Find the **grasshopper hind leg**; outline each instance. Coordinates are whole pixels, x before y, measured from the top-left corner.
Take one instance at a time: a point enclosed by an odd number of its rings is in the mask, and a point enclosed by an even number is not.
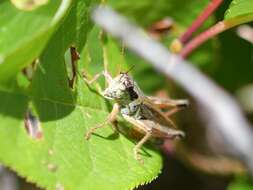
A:
[[[166,127],[160,126],[158,123],[158,126],[154,127],[151,125],[148,127],[152,126],[151,128],[146,130],[146,132],[144,136],[137,144],[134,148],[134,155],[135,159],[139,161],[142,165],[144,162],[142,158],[141,159],[140,151],[142,147],[150,138],[154,137],[158,138],[163,139],[163,140],[167,138],[168,139],[180,139],[184,137],[185,135],[182,131],[175,129],[171,129]],[[153,123],[153,121],[150,122]]]
[[[142,158],[141,159],[140,151],[141,147],[152,137],[152,131],[148,131],[145,135],[138,143],[134,148],[134,155],[135,159],[139,161],[139,162],[143,164],[144,162]]]
[[[141,163],[143,163],[143,159],[141,158],[140,151],[143,145],[152,137],[163,139],[173,139],[180,138],[184,137],[184,132],[183,132],[180,130],[174,128],[170,128],[162,125],[158,123],[151,120],[140,120],[130,116],[123,114],[124,119],[133,125],[136,130],[139,131],[144,134],[144,136],[137,144],[134,148],[134,155],[135,159],[139,161]]]

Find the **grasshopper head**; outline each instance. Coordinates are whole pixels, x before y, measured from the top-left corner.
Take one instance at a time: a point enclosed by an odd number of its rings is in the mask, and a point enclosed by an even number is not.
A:
[[[103,93],[104,97],[110,99],[114,99],[124,105],[128,104],[134,100],[138,98],[138,94],[135,89],[135,83],[131,77],[126,73],[121,73],[120,75],[116,76],[106,89],[105,89]]]

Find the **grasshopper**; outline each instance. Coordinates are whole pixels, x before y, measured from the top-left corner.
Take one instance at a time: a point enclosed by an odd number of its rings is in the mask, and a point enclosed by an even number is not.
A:
[[[166,138],[171,139],[177,138],[184,137],[184,133],[176,128],[175,124],[169,119],[169,115],[170,116],[188,105],[188,100],[176,100],[154,97],[146,96],[140,89],[135,81],[129,76],[128,72],[122,72],[114,78],[110,75],[108,71],[105,71],[99,74],[98,74],[91,80],[84,79],[89,85],[96,81],[102,75],[106,78],[107,88],[101,93],[104,98],[115,101],[113,108],[111,112],[103,123],[95,127],[90,129],[86,134],[85,138],[88,140],[95,131],[96,130],[105,126],[108,124],[114,124],[115,121],[118,114],[121,113],[124,119],[133,125],[135,130],[139,131],[140,133],[144,135],[134,148],[134,155],[135,159],[143,163],[143,160],[140,155],[140,150],[144,143],[148,141],[152,137],[166,139]],[[160,111],[165,109],[171,109],[166,112]]]

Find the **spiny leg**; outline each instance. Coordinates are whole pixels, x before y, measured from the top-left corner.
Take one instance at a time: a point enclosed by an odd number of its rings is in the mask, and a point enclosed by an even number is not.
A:
[[[144,162],[140,155],[140,150],[143,145],[143,143],[144,145],[146,141],[147,142],[152,135],[152,131],[148,131],[145,135],[138,143],[134,148],[134,153],[135,159],[139,161],[139,162],[143,164]]]
[[[154,121],[146,120],[139,120],[131,116],[125,115],[127,114],[122,114],[123,118],[128,122],[132,124],[137,130],[137,131],[141,130],[139,131],[145,132],[145,136],[140,140],[134,148],[133,150],[135,159],[142,163],[144,162],[139,153],[141,148],[145,142],[146,142],[153,136],[153,132],[152,128],[154,123],[155,123]]]
[[[90,85],[96,81],[100,76],[102,76],[103,73],[101,72],[102,73],[97,73],[92,79],[88,80],[88,79],[84,77],[83,80],[89,85]]]
[[[156,105],[160,108],[163,109],[167,109],[172,108],[166,112],[165,113],[166,116],[168,117],[187,107],[189,104],[188,100],[181,99],[177,100],[164,98],[154,97],[149,97],[150,100]]]
[[[91,137],[92,133],[93,133],[98,129],[103,127],[110,123],[113,123],[116,119],[117,115],[119,112],[119,106],[116,102],[113,106],[113,108],[111,112],[108,116],[106,120],[101,124],[93,128],[92,128],[86,133],[85,138],[87,140]]]
[[[151,120],[139,120],[133,117],[123,114],[122,115],[125,120],[132,124],[137,130],[138,131],[143,131],[145,132],[145,136],[141,140],[135,147],[134,150],[134,155],[136,159],[143,163],[143,161],[140,156],[139,153],[141,147],[150,137],[154,137],[163,139],[167,138],[172,139],[174,139],[178,137],[184,137],[184,133],[182,131],[178,130],[177,129],[162,125],[159,123],[155,121]]]
[[[174,114],[183,109],[179,107],[175,107],[173,108],[168,111],[164,113],[167,117],[169,117]]]
[[[188,100],[182,99],[177,99],[163,98],[151,96],[148,96],[148,99],[152,101],[152,103],[153,103],[162,108],[177,107],[179,107],[184,108],[188,106],[189,104]]]
[[[110,84],[112,81],[113,80],[111,75],[110,75],[108,71],[104,70],[106,71],[100,72],[102,73],[97,73],[92,79],[88,80],[85,78],[84,77],[85,82],[89,84],[90,85],[96,81],[97,81],[97,79],[103,75],[105,77],[107,84]]]
[[[89,85],[96,81],[99,77],[103,75],[105,78],[107,84],[110,84],[113,80],[112,76],[111,75],[108,70],[108,60],[105,48],[103,46],[103,50],[104,64],[104,71],[95,75],[91,80],[86,80],[85,78],[85,80]],[[101,35],[103,34],[102,32]]]
[[[166,112],[165,113],[166,116],[169,117],[174,114],[183,109],[187,107],[189,103],[188,104],[188,100],[187,102],[183,103],[185,102],[178,102],[178,104],[174,107]]]

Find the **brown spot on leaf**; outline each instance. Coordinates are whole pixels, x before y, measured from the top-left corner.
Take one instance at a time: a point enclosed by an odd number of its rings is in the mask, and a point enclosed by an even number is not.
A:
[[[35,116],[32,114],[30,110],[28,110],[25,115],[24,124],[26,130],[29,136],[30,136],[35,139],[41,139],[43,137],[43,133],[41,128],[39,119]]]
[[[49,164],[48,162],[47,167],[50,172],[56,172],[58,168],[56,164],[50,163]]]
[[[65,189],[63,185],[61,183],[57,183],[56,186],[56,190],[64,190]]]
[[[48,0],[11,0],[12,3],[16,8],[27,11],[31,11],[39,7],[40,6],[44,5],[48,3]]]
[[[58,166],[57,165],[46,160],[42,160],[41,163],[45,166],[46,166],[49,171],[52,172],[56,172],[58,168]]]
[[[51,157],[54,153],[52,149],[49,149],[48,152],[48,153]]]

